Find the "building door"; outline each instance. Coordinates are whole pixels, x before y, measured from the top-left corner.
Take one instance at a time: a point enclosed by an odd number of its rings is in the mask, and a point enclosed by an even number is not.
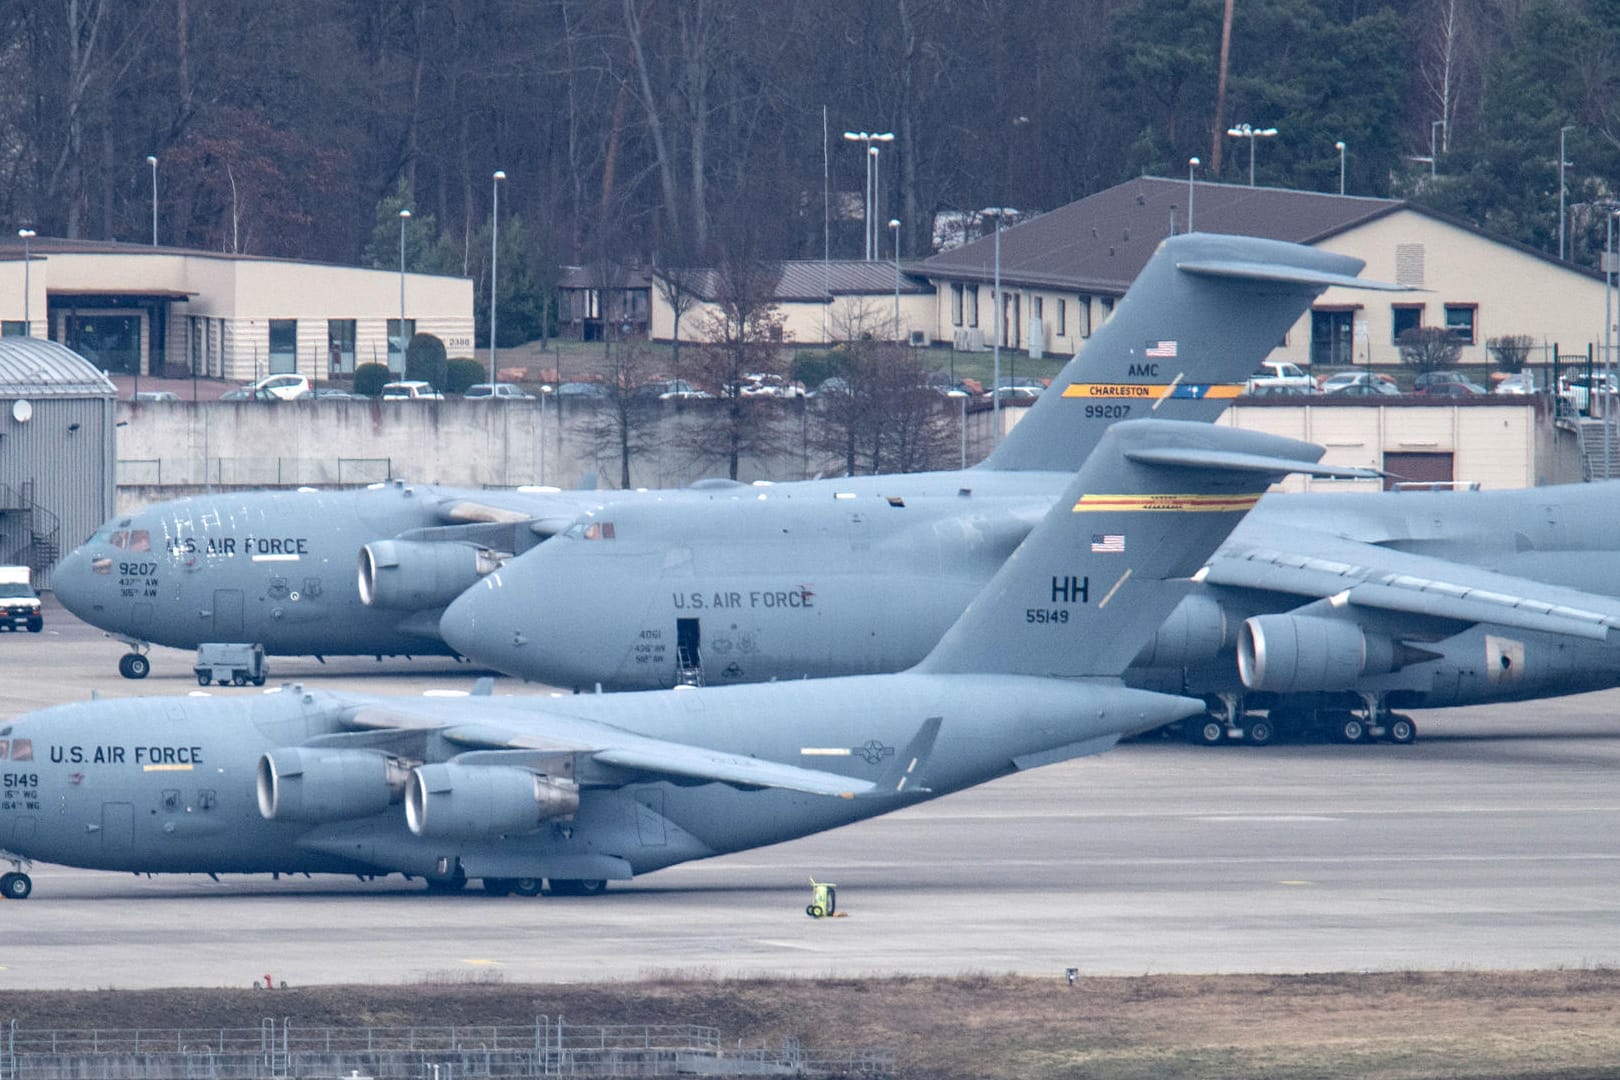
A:
[[[79,353],[95,366],[109,373],[140,374],[142,367],[141,317],[137,315],[68,315],[64,321],[65,345]]]
[[[700,620],[696,618],[677,618],[677,627],[676,682],[683,685],[701,685],[702,679],[701,643]]]
[[[1311,324],[1311,365],[1323,365],[1339,367],[1350,366],[1354,363],[1353,342],[1354,310],[1313,310]]]

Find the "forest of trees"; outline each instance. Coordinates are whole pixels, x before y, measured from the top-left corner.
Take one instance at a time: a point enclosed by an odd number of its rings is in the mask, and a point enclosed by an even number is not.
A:
[[[1515,241],[1558,252],[1558,135],[1565,129],[1569,257],[1596,266],[1620,169],[1620,0],[1249,0],[1233,5],[1223,73],[1223,0],[335,0],[8,0],[0,9],[0,219],[47,235],[144,242],[150,238],[154,155],[162,244],[381,266],[398,262],[399,210],[407,207],[410,266],[487,279],[495,170],[506,172],[499,194],[502,343],[536,337],[559,265],[644,261],[669,266],[711,264],[723,257],[821,257],[827,189],[832,190],[832,255],[860,257],[865,151],[842,131],[894,132],[880,159],[882,218],[899,217],[904,256],[927,254],[935,212],[996,206],[1046,210],[1142,173],[1183,177],[1194,155],[1202,178],[1247,182],[1248,144],[1215,133],[1239,122],[1280,131],[1256,149],[1259,184],[1336,191],[1343,140],[1348,193],[1408,197]]]

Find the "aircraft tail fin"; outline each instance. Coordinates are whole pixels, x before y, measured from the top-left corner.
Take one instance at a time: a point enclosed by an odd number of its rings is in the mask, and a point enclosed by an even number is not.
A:
[[[1052,508],[916,670],[938,673],[1000,673],[1051,676],[1116,676],[1122,673],[1183,596],[1195,574],[1272,482],[1291,472],[1357,477],[1369,471],[1315,465],[1323,450],[1311,443],[1213,425],[1170,421],[1130,421],[1114,425]]]
[[[1115,419],[1215,420],[1240,393],[1245,382],[1320,293],[1332,286],[1388,290],[1406,288],[1358,279],[1363,261],[1297,244],[1247,237],[1195,233],[1167,238],[1149,260],[1112,313],[980,467],[1003,470],[1076,471]]]

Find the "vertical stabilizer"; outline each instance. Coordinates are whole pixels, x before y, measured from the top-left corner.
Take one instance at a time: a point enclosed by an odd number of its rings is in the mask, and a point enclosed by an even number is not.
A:
[[[1060,498],[916,670],[939,673],[1004,673],[1050,676],[1115,676],[1122,673],[1186,592],[1188,582],[1273,481],[1293,471],[1342,476],[1347,471],[1315,466],[1322,448],[1292,439],[1191,422],[1135,421],[1114,425]]]
[[[1384,290],[1400,288],[1356,278],[1363,261],[1284,241],[1195,233],[1165,239],[1113,311],[980,468],[1072,472],[1080,467],[1108,424],[1119,419],[1214,421],[1240,393],[1245,382],[1321,292],[1333,285]]]

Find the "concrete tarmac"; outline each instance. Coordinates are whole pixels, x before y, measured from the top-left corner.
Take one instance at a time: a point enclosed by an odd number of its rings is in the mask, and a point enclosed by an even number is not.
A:
[[[876,820],[791,843],[657,872],[596,898],[433,896],[403,879],[143,877],[36,865],[31,899],[0,904],[0,989],[247,985],[267,975],[291,985],[501,978],[512,982],[635,979],[647,974],[850,976],[884,973],[1132,974],[1617,966],[1620,952],[1620,690],[1546,702],[1417,714],[1420,741],[1412,747],[1303,744],[1209,749],[1156,740],[1014,777]],[[152,678],[133,684],[114,673],[122,648],[53,607],[45,634],[0,635],[0,705],[6,716],[67,700],[196,690],[189,653],[154,649]],[[399,693],[465,688],[477,673],[452,661],[274,659],[271,680]],[[843,919],[808,919],[809,878],[837,882]]]

